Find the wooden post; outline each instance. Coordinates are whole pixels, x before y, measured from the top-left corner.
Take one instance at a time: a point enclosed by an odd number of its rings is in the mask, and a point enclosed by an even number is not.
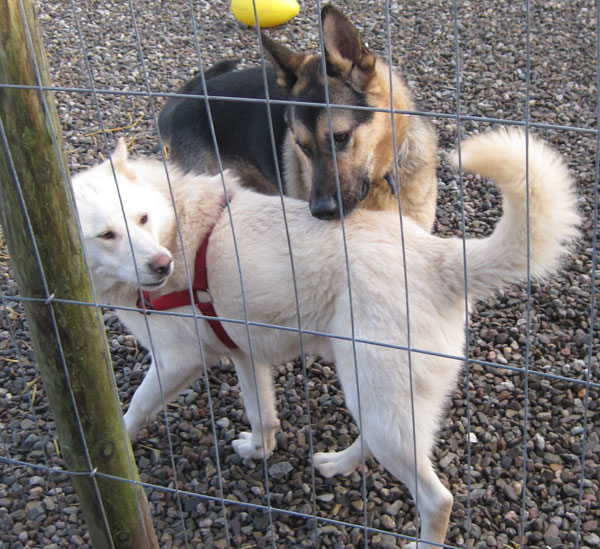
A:
[[[92,302],[92,293],[61,167],[65,166],[60,128],[51,93],[33,89],[0,87],[0,216],[21,295],[36,300],[25,302],[25,309],[38,363],[53,415],[65,462],[69,471],[87,473],[71,476],[81,503],[93,545],[96,549],[107,547],[125,548],[158,547],[143,487],[130,482],[139,478],[130,443],[121,426],[121,412],[116,399],[116,389],[103,329],[94,307],[57,302],[47,298]],[[34,11],[33,0],[0,0],[0,83],[27,86],[47,86],[47,65]],[[126,480],[107,478],[93,472],[109,474]],[[39,73],[36,77],[34,58],[37,62]]]

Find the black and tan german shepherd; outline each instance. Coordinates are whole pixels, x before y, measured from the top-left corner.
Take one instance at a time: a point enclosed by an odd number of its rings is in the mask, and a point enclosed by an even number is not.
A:
[[[209,100],[212,121],[208,118],[205,98],[169,98],[160,113],[159,127],[163,143],[169,147],[173,160],[185,169],[200,172],[216,172],[218,168],[211,127],[214,131],[223,167],[236,168],[246,184],[266,193],[277,193],[280,180],[284,194],[310,201],[311,214],[323,220],[340,217],[336,180],[336,162],[343,213],[347,214],[358,206],[373,209],[398,208],[395,179],[397,173],[403,214],[413,217],[427,231],[431,230],[435,214],[437,190],[436,167],[437,137],[426,118],[405,113],[417,108],[405,81],[365,46],[356,29],[338,8],[327,4],[321,10],[327,80],[326,87],[321,54],[296,53],[262,33],[262,42],[274,65],[235,71],[236,62],[224,61],[210,68],[204,76],[208,96],[229,98]],[[178,90],[178,94],[205,95],[201,75],[197,75]],[[265,80],[268,84],[268,98],[276,102],[270,104],[270,123],[265,98]],[[391,110],[396,111],[393,117],[396,148],[395,152]],[[328,97],[330,117],[325,105]]]

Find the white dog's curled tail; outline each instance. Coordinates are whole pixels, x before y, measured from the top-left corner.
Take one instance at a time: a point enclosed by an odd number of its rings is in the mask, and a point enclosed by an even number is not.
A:
[[[466,247],[469,299],[482,298],[508,283],[523,279],[527,273],[527,241],[529,237],[529,272],[532,277],[542,277],[557,268],[570,243],[578,236],[580,220],[577,210],[577,200],[574,181],[561,157],[540,140],[517,129],[503,129],[475,136],[461,142],[461,164],[464,171],[476,173],[495,181],[502,192],[504,214],[490,237],[482,239],[468,239]],[[450,156],[453,163],[458,166],[458,151]],[[529,219],[527,219],[527,180],[529,191]],[[526,157],[529,167],[526,171]]]

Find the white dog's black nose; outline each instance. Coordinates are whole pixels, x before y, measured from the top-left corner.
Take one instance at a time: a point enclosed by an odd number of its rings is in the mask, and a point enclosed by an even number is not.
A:
[[[171,265],[173,260],[170,255],[165,253],[161,253],[152,258],[149,264],[151,270],[156,273],[160,275],[166,275],[170,273]]]

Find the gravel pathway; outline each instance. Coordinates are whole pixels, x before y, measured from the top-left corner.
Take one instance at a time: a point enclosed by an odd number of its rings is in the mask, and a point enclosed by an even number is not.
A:
[[[596,11],[592,0],[530,2],[530,90],[527,94],[527,22],[525,2],[464,1],[458,7],[461,131],[466,134],[489,127],[480,117],[522,120],[528,113],[541,135],[563,153],[578,180],[585,236],[566,261],[562,273],[551,281],[531,285],[530,375],[525,375],[527,291],[516,286],[476,307],[469,328],[469,358],[496,365],[470,363],[444,419],[434,459],[455,500],[447,542],[455,546],[519,548],[521,520],[526,532],[524,547],[600,548],[600,439],[598,309],[591,318],[594,190],[596,149],[597,101]],[[134,449],[142,480],[154,486],[147,491],[161,547],[356,547],[364,545],[363,521],[382,532],[368,534],[371,547],[394,547],[403,543],[390,533],[415,533],[414,508],[406,490],[371,459],[366,467],[366,511],[359,471],[346,478],[324,479],[311,471],[309,445],[311,427],[316,451],[345,448],[358,432],[344,407],[334,366],[310,358],[306,381],[297,362],[275,366],[276,389],[283,430],[278,436],[279,448],[268,462],[269,482],[266,486],[263,463],[241,463],[230,442],[246,423],[234,369],[226,362],[211,369],[209,382],[217,428],[220,479],[204,387],[198,382],[167,410],[174,457],[171,461],[164,416],[149,424]],[[65,474],[49,474],[35,466],[63,466],[53,424],[28,337],[28,329],[11,275],[6,247],[0,242],[0,287],[4,305],[0,311],[0,455],[32,464],[31,468],[0,462],[0,543],[4,548],[90,546],[75,492]],[[168,0],[134,1],[135,25],[127,2],[89,0],[76,3],[77,22],[69,2],[39,1],[39,16],[55,86],[90,88],[86,59],[94,76],[94,89],[132,92],[171,92],[199,67],[188,2]],[[424,111],[433,112],[443,151],[456,143],[456,64],[452,2],[424,0],[415,4],[390,2],[391,56],[413,87]],[[55,95],[72,170],[90,165],[106,152],[100,129],[108,128],[111,148],[118,136],[125,136],[140,153],[153,154],[157,147],[153,118],[163,99],[103,92],[98,98],[101,121],[90,93],[60,92]],[[233,55],[249,66],[260,59],[255,34],[234,20],[226,0],[195,1],[194,10],[204,66]],[[110,311],[105,317],[121,399],[126,406],[147,368],[147,353],[125,332]],[[487,235],[502,208],[494,187],[476,177],[465,179],[465,218],[467,235]],[[385,2],[350,0],[342,5],[373,50],[387,54]],[[458,177],[440,162],[437,234],[461,234]],[[269,33],[301,50],[314,50],[319,39],[315,4],[304,1],[298,17]],[[230,500],[265,506],[268,497],[275,508],[332,519],[340,523],[317,522],[310,518],[235,504],[222,505],[202,497],[222,494]],[[140,63],[136,31],[139,35],[144,62]],[[83,54],[77,25],[87,50]],[[524,439],[528,458],[524,466]]]

